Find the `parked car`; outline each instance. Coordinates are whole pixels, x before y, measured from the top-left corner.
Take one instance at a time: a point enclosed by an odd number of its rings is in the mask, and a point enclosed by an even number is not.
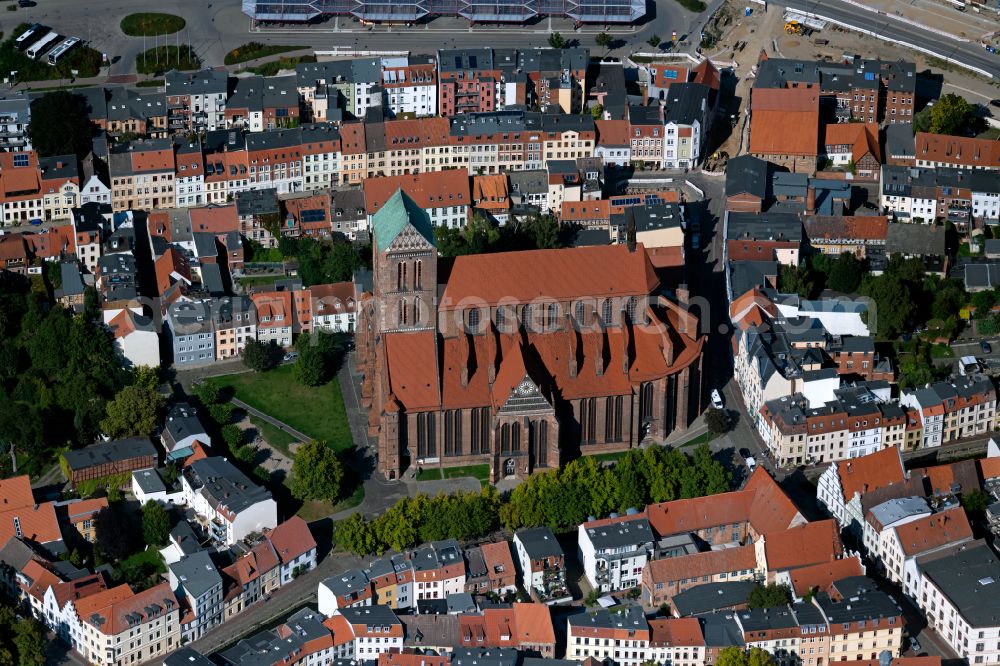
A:
[[[710,396],[713,407],[717,409],[724,409],[724,403],[722,397],[720,393],[717,389],[712,389]]]
[[[296,360],[298,357],[298,352],[292,352],[286,353],[283,357],[283,362],[290,362]]]
[[[981,340],[980,344],[982,352],[985,354],[989,354],[993,351],[989,342],[985,340]]]
[[[1000,99],[995,99],[990,101],[990,105],[1000,108]]]
[[[920,652],[922,648],[920,642],[914,637],[910,637],[910,647],[913,652]]]

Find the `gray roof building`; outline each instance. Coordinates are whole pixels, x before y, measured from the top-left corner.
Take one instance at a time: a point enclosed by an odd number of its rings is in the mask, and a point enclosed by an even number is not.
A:
[[[768,173],[768,164],[765,160],[749,155],[742,155],[729,160],[726,165],[726,171],[725,192],[726,196],[732,196],[740,194],[749,194],[762,200],[767,197]]]
[[[163,666],[216,666],[213,662],[196,650],[190,647],[183,647],[164,658]]]
[[[75,472],[102,465],[113,465],[136,459],[151,459],[155,462],[157,458],[157,449],[147,437],[132,437],[90,445],[81,449],[69,450],[62,454],[70,470]]]
[[[945,230],[934,225],[929,225],[902,223],[889,223],[886,242],[886,255],[898,254],[907,257],[937,257],[942,256],[946,253],[945,238]]]
[[[542,559],[550,557],[564,557],[564,551],[552,531],[547,527],[542,527],[522,529],[515,532],[514,538],[521,543],[528,556],[533,559]]]
[[[646,546],[651,547],[655,541],[648,518],[635,516],[605,525],[584,528],[595,550],[599,552],[605,550],[632,547],[637,549]]]
[[[200,550],[186,555],[175,563],[168,565],[173,581],[177,583],[177,588],[195,598],[200,598],[214,589],[222,587],[222,579],[207,550]]]
[[[196,461],[184,470],[184,476],[193,489],[202,493],[213,508],[224,506],[232,513],[237,513],[265,500],[271,499],[271,493],[254,483],[226,459],[219,457],[208,457]]]
[[[677,615],[681,617],[704,614],[744,606],[750,591],[754,589],[757,584],[753,581],[735,581],[703,584],[685,590],[674,596],[671,600]]]
[[[234,646],[218,654],[226,663],[235,666],[271,666],[282,663],[298,663],[303,648],[307,643],[329,635],[330,631],[323,623],[322,615],[308,607],[300,610],[292,615],[279,627],[262,631],[240,641]]]

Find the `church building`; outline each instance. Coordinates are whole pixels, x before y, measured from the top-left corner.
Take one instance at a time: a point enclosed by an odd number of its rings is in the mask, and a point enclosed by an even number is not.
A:
[[[489,463],[491,482],[555,468],[580,455],[619,451],[638,446],[647,435],[659,439],[684,429],[701,410],[701,357],[704,340],[698,329],[698,318],[665,296],[645,248],[641,244],[526,251],[439,258],[428,213],[399,190],[373,217],[373,292],[360,299],[356,338],[357,362],[364,375],[361,400],[369,410],[369,432],[378,438],[378,469],[388,479],[397,479],[408,469]]]

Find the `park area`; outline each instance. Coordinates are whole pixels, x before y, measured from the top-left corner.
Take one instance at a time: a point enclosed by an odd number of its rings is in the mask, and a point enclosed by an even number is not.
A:
[[[207,381],[219,387],[224,394],[228,393],[252,407],[279,420],[311,438],[324,441],[337,452],[344,452],[352,446],[352,439],[340,387],[336,379],[317,387],[304,386],[294,378],[294,364],[287,364],[265,372],[249,372],[212,378]],[[287,446],[287,442],[275,443],[276,448]]]

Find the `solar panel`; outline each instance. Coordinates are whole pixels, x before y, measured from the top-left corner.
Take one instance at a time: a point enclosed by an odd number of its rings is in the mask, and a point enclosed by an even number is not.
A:
[[[321,209],[311,209],[309,210],[303,210],[300,215],[300,219],[302,223],[322,222],[326,220],[325,210]]]
[[[16,167],[25,167],[29,166],[29,159],[27,154],[15,154],[13,157],[13,165]]]

